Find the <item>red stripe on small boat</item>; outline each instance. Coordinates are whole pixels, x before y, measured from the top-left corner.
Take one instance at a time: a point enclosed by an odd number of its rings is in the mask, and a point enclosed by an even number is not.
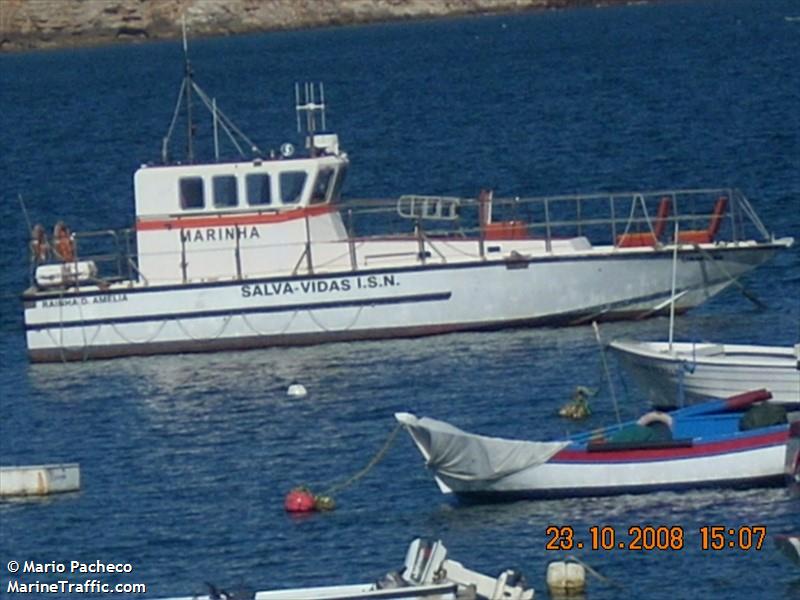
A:
[[[191,228],[230,227],[244,225],[266,224],[282,222],[316,216],[336,211],[336,207],[328,204],[296,209],[287,211],[270,213],[223,214],[212,216],[190,216],[165,219],[139,220],[136,224],[137,231],[165,230]]]
[[[789,435],[787,428],[782,431],[739,439],[716,442],[701,443],[690,447],[666,448],[660,449],[622,450],[605,452],[595,450],[590,453],[585,450],[564,449],[553,456],[549,463],[560,462],[592,463],[599,462],[612,463],[696,458],[752,450],[786,443]]]

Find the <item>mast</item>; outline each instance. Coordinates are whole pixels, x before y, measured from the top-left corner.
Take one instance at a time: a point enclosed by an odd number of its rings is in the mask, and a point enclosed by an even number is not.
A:
[[[669,329],[668,348],[671,355],[673,351],[673,345],[675,314],[676,294],[677,266],[679,224],[676,220],[674,228],[673,245],[674,243],[672,262],[672,272],[670,298]]]
[[[194,162],[193,151],[193,132],[192,107],[192,88],[193,84],[192,77],[192,71],[189,59],[186,31],[185,14],[182,17],[182,32],[183,46],[185,65],[185,80],[187,120],[187,159],[190,164]]]
[[[164,164],[169,164],[169,145],[176,125],[180,117],[184,101],[186,105],[187,133],[187,144],[186,161],[189,165],[194,163],[194,138],[195,128],[193,120],[193,113],[192,92],[194,92],[199,100],[199,106],[203,106],[211,112],[213,120],[215,159],[219,161],[219,129],[221,128],[238,151],[241,156],[246,155],[239,141],[244,141],[248,146],[250,151],[256,156],[263,155],[262,150],[246,135],[217,107],[215,99],[209,97],[193,80],[193,72],[188,54],[188,47],[185,20],[182,16],[182,35],[184,58],[184,75],[173,114],[167,133],[162,140],[162,160]]]

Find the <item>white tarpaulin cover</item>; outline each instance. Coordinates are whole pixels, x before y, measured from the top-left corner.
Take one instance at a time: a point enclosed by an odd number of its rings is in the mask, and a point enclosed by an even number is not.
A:
[[[509,440],[472,434],[463,431],[447,423],[426,417],[419,418],[409,413],[395,413],[396,419],[405,426],[426,459],[428,467],[443,476],[464,481],[490,481],[497,480],[525,469],[545,463],[555,454],[569,444],[569,442],[537,442]]]

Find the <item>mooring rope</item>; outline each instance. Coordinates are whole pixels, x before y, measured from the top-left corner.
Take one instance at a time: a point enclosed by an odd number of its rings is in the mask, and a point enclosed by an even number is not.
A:
[[[363,477],[382,460],[389,450],[403,425],[398,423],[390,433],[386,440],[380,449],[364,468],[343,482],[332,486],[323,492],[320,496],[331,496],[336,493],[345,489]]]
[[[323,331],[328,332],[333,331],[339,329],[334,329],[326,327],[323,323],[321,323],[313,313],[313,309],[308,309],[308,314],[311,320]],[[354,317],[350,323],[345,327],[344,326],[344,331],[349,331],[356,323],[360,317],[361,313],[363,309],[363,305],[359,306]]]
[[[189,332],[180,318],[175,318],[175,322],[184,335],[193,341],[199,342],[204,341],[214,341],[218,339],[222,336],[231,320],[234,315],[229,315],[224,317],[223,318],[221,327],[215,335],[211,336],[196,337]],[[187,318],[191,318],[190,314]]]
[[[239,313],[244,324],[254,333],[259,336],[282,335],[286,333],[291,326],[300,311],[295,310],[280,332],[272,331],[263,332],[251,323],[247,316],[244,312]]]
[[[624,588],[624,585],[601,574],[595,570],[590,566],[573,555],[569,555],[564,558],[567,560],[571,560],[579,564],[585,568],[588,572],[600,580],[613,586],[619,588]]]
[[[724,266],[724,265],[715,260],[713,256],[706,250],[702,248],[697,244],[694,245],[695,250],[699,251],[702,255],[722,272],[730,281],[734,285],[738,288],[741,294],[758,308],[763,310],[768,308],[766,304],[765,304],[751,292],[740,282],[738,277],[734,277]]]

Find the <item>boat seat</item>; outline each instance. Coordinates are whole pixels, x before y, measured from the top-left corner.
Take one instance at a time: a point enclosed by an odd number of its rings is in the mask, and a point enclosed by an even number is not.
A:
[[[705,356],[709,357],[714,356],[725,356],[725,347],[721,344],[707,344],[701,343],[692,346],[691,353],[695,356]]]
[[[666,225],[666,220],[669,215],[671,203],[671,197],[663,197],[660,201],[656,216],[653,222],[653,230],[644,232],[627,232],[617,236],[616,247],[633,247],[656,246],[659,242]]]
[[[777,404],[765,404],[752,405],[742,417],[739,423],[739,431],[748,431],[768,427],[775,425],[782,425],[788,423],[787,411],[785,407]]]
[[[721,196],[716,202],[710,218],[709,225],[706,230],[690,230],[678,232],[678,243],[685,244],[694,244],[711,243],[719,230],[727,205],[727,197]]]

